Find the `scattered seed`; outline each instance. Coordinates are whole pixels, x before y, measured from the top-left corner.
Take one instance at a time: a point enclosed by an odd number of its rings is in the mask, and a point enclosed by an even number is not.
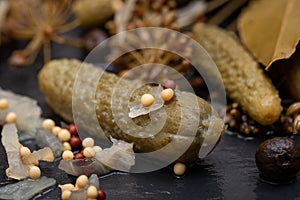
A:
[[[52,131],[52,130],[55,126],[55,122],[51,119],[45,119],[42,124],[42,126],[44,129]]]
[[[161,96],[164,101],[169,101],[173,98],[174,94],[174,93],[173,89],[167,88],[169,89],[165,89],[161,92]]]
[[[17,114],[13,112],[9,112],[6,116],[5,121],[8,123],[16,123],[17,121]]]
[[[175,174],[179,176],[181,176],[185,173],[186,169],[186,165],[182,163],[177,163],[175,164],[173,169]]]
[[[148,107],[152,105],[154,102],[154,97],[150,94],[144,94],[143,96],[142,94],[141,101],[141,102],[144,107]]]
[[[29,169],[29,177],[32,179],[36,179],[40,178],[41,174],[41,171],[39,167],[35,166],[31,166]]]
[[[9,104],[7,99],[3,98],[1,99],[0,100],[0,110],[4,110],[8,108]]]
[[[62,155],[62,158],[65,160],[73,160],[74,156],[73,152],[69,150],[65,150]]]

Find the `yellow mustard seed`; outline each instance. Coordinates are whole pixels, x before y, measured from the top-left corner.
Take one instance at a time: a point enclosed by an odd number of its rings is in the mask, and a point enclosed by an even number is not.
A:
[[[161,92],[161,96],[164,101],[168,101],[172,99],[174,95],[174,93],[173,89],[167,88],[169,89],[165,89]]]
[[[96,152],[95,151],[93,148],[94,147],[86,147],[85,149],[84,147],[83,154],[84,156],[88,158],[93,158],[94,157]]]
[[[29,148],[27,147],[23,147],[25,146],[21,147],[19,151],[21,156],[27,156],[31,154],[31,152]]]
[[[0,110],[4,110],[8,108],[9,104],[7,99],[3,98],[1,99],[0,100]]]
[[[68,200],[70,197],[72,192],[70,190],[67,190],[63,191],[61,196],[62,200]]]
[[[14,112],[9,112],[6,116],[5,121],[8,123],[16,123],[17,121],[17,114]]]
[[[76,187],[80,189],[81,188],[83,188],[87,185],[89,181],[88,182],[88,177],[85,175],[81,175],[77,178],[76,183]]]
[[[75,187],[73,184],[69,183],[65,184],[60,186],[61,190],[61,192],[63,192],[67,190],[68,191],[72,191]]]
[[[62,158],[65,160],[73,160],[74,156],[73,152],[69,150],[65,150],[62,155]]]
[[[35,166],[31,166],[29,169],[29,177],[32,179],[36,179],[40,178],[41,174],[41,171],[39,167]]]
[[[58,134],[61,130],[62,129],[58,126],[54,126],[52,129],[52,133],[55,135],[59,135]]]
[[[144,107],[148,107],[152,105],[154,102],[154,97],[150,94],[144,94],[143,96],[142,94],[141,101],[141,102]]]
[[[175,174],[179,176],[183,175],[185,173],[186,169],[186,165],[182,163],[177,163],[175,164],[173,169]]]
[[[45,119],[42,123],[42,127],[47,130],[51,130],[50,131],[54,128],[52,127],[55,127],[55,122],[51,119]]]
[[[98,194],[98,191],[96,187],[92,185],[90,186],[89,186],[87,190],[87,194],[88,198],[94,199],[97,198]]]
[[[71,136],[70,132],[66,129],[61,129],[58,133],[58,137],[61,141],[66,142],[70,140]]]
[[[94,145],[94,139],[90,137],[85,138],[82,142],[82,146],[85,147],[93,147]]]

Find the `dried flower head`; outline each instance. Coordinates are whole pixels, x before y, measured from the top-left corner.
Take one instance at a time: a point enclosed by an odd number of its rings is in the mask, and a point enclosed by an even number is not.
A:
[[[156,40],[161,40],[168,49],[178,49],[179,46],[184,53],[183,58],[171,52],[152,48],[135,50],[133,47],[137,44],[145,43],[143,44],[151,43],[151,36],[146,32],[141,33],[141,35],[136,35],[128,33],[124,34],[124,38],[111,45],[116,47],[112,49],[112,53],[109,59],[120,72],[145,64],[156,63],[172,67],[177,71],[183,74],[186,74],[191,65],[185,58],[190,58],[192,51],[189,47],[188,40],[183,38],[179,42],[176,34],[169,36],[161,36]],[[125,2],[120,0],[118,1],[114,1],[114,10],[116,11],[114,21],[110,21],[106,25],[112,35],[127,30],[144,27],[164,27],[175,30],[178,30],[177,23],[177,17],[176,2],[172,0],[129,0]],[[167,76],[163,72],[163,68],[154,67],[150,69],[143,72],[145,73],[140,78],[144,80],[153,80],[153,77],[159,76]],[[116,60],[111,59],[117,57],[114,55],[120,55],[120,51],[124,51],[124,50],[131,53],[127,53]],[[170,79],[176,79],[176,77],[167,77]]]
[[[53,41],[61,44],[65,44],[77,46],[81,46],[82,44],[81,40],[73,38],[66,38],[59,35],[60,34],[75,28],[80,24],[78,20],[69,21],[71,9],[72,0],[21,0],[23,1],[12,0],[7,21],[10,32],[13,38],[19,40],[31,40],[24,50],[15,50],[9,59],[10,64],[14,66],[21,66],[19,67],[27,66],[33,63],[41,48],[43,49],[44,59],[45,63],[50,60],[51,56],[50,42]]]
[[[129,0],[127,1],[117,0],[113,2],[113,7],[115,11],[115,18],[113,21],[109,21],[106,26],[109,30],[111,34],[116,34],[123,30],[130,30],[135,28],[146,27],[164,27],[176,30],[178,29],[177,24],[177,18],[176,1],[172,0]],[[119,27],[124,26],[124,29]]]

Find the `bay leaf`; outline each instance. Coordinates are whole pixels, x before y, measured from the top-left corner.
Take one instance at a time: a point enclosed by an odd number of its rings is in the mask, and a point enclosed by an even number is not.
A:
[[[238,30],[242,41],[251,52],[256,59],[264,65],[268,69],[274,61],[288,58],[295,52],[297,43],[298,43],[300,36],[300,0],[257,0],[251,2],[240,15],[238,18]]]

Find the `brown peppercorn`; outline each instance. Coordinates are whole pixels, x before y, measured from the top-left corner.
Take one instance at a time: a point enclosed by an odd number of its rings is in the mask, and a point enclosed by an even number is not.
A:
[[[74,136],[78,135],[78,129],[76,125],[74,124],[70,124],[67,128],[69,131],[72,137],[73,136],[76,135]]]
[[[69,142],[72,148],[72,149],[77,150],[81,148],[82,146],[82,142],[80,138],[81,137],[75,136],[71,137],[71,138]]]
[[[98,195],[97,200],[105,200],[106,198],[106,194],[103,190],[99,189],[98,191]]]
[[[256,164],[261,173],[261,176],[266,179],[275,182],[288,182],[293,179],[294,179],[300,168],[300,149],[297,145],[292,139],[284,137],[279,137],[267,140],[261,144],[259,146],[256,152],[255,156],[256,160]]]
[[[77,159],[84,159],[85,158],[83,154],[82,153],[78,153],[74,155],[74,159],[76,160]]]

